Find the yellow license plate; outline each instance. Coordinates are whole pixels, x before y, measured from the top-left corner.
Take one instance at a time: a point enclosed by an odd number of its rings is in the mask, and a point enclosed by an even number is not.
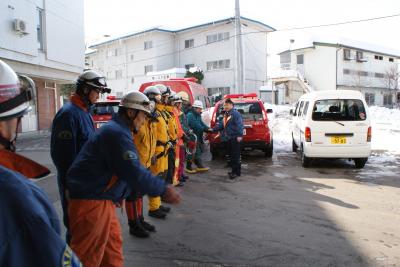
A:
[[[331,136],[331,144],[346,144],[347,142],[346,137],[337,136],[333,136],[332,138]]]

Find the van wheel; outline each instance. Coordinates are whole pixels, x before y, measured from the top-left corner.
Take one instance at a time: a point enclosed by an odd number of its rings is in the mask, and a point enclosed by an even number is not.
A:
[[[308,168],[309,167],[311,162],[311,158],[310,158],[305,155],[303,146],[302,145],[301,156],[301,161],[302,165],[304,168]]]
[[[293,152],[297,152],[298,148],[298,147],[295,142],[292,136],[292,150]]]
[[[355,160],[354,158],[355,166],[358,169],[364,168],[365,165],[368,159],[369,158],[356,158]]]
[[[271,141],[271,142],[267,147],[265,151],[265,157],[270,158],[273,156],[273,141]]]

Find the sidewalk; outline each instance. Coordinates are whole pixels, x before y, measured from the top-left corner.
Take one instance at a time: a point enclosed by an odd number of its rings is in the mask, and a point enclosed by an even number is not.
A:
[[[49,151],[50,147],[50,140],[51,132],[47,130],[45,131],[36,131],[23,133],[19,133],[18,135],[17,142],[16,147],[17,145],[17,151]]]

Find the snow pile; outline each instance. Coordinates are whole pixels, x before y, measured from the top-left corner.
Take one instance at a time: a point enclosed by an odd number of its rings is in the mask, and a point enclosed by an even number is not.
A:
[[[291,146],[292,142],[291,132],[292,126],[292,121],[290,113],[291,106],[277,105],[268,104],[264,104],[266,109],[272,109],[273,113],[268,114],[269,122],[269,127],[273,130],[274,150],[277,152],[289,152],[293,150]]]
[[[378,107],[374,106],[369,108],[371,117],[372,127],[372,141],[371,145],[373,151],[386,151],[393,154],[400,154],[400,109],[390,109],[383,107]]]
[[[400,110],[374,106],[369,108],[370,112],[372,127],[372,141],[371,145],[373,154],[400,155]],[[291,106],[284,106],[265,104],[265,108],[272,108],[274,112],[273,115],[269,114],[268,116],[270,120],[269,125],[273,130],[274,146],[275,151],[280,152],[287,152],[291,151],[292,137],[291,138],[292,124],[292,119],[290,113]]]

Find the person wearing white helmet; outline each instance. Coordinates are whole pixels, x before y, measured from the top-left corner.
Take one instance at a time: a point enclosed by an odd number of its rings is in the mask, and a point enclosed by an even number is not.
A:
[[[147,117],[145,122],[139,129],[138,133],[133,135],[133,141],[137,150],[140,161],[145,168],[150,169],[151,164],[156,162],[155,152],[156,144],[156,123],[158,123],[158,116],[154,109],[155,109],[155,104],[161,100],[161,92],[154,86],[149,86],[142,92],[150,99],[150,108],[151,114]],[[134,236],[141,238],[146,238],[150,236],[149,232],[155,232],[155,226],[152,225],[144,220],[143,209],[143,195],[139,192],[132,192],[126,200],[125,205],[129,228],[129,233]],[[154,197],[149,197],[149,203],[155,202]],[[153,175],[157,175],[159,173],[152,173]]]
[[[150,100],[141,92],[131,92],[124,96],[120,103],[118,113],[89,139],[78,155],[67,174],[67,184],[69,196],[69,210],[70,228],[72,236],[71,247],[77,254],[85,267],[104,266],[123,266],[122,245],[122,239],[120,226],[115,209],[115,203],[119,203],[128,197],[132,191],[138,192],[152,196],[161,196],[165,202],[174,204],[180,202],[180,195],[171,187],[166,185],[165,181],[154,175],[142,165],[139,159],[138,152],[134,144],[132,133],[137,133],[142,125],[150,114]]]
[[[45,192],[27,178],[40,178],[51,173],[48,169],[29,159],[15,153],[15,149],[18,125],[22,116],[30,109],[29,102],[35,98],[35,87],[33,82],[30,78],[21,76],[19,80],[15,72],[5,63],[0,59],[0,194],[0,208],[1,212],[0,225],[0,235],[1,239],[0,252],[0,266],[65,266],[66,261],[71,266],[80,266],[80,261],[61,237],[60,222],[56,212]]]
[[[93,122],[90,112],[91,106],[95,104],[99,97],[99,93],[110,93],[111,89],[108,88],[104,76],[93,70],[85,70],[77,79],[75,92],[70,98],[70,102],[66,104],[58,111],[53,120],[52,126],[50,147],[51,157],[57,169],[57,178],[61,202],[63,210],[63,219],[66,230],[66,239],[68,243],[71,237],[68,230],[69,228],[67,212],[68,208],[68,202],[66,196],[66,184],[65,180],[66,174],[72,163],[85,143],[94,132],[95,128]]]
[[[197,142],[196,151],[194,157],[194,162],[197,166],[197,170],[192,168],[192,161],[190,160],[187,161],[186,172],[193,173],[197,171],[201,172],[209,170],[209,167],[205,167],[202,162],[201,156],[203,151],[203,146],[204,142],[203,137],[203,133],[211,130],[202,120],[201,115],[203,108],[203,103],[199,100],[195,100],[192,106],[192,110],[188,112],[187,117],[188,122],[189,126],[197,136]]]

